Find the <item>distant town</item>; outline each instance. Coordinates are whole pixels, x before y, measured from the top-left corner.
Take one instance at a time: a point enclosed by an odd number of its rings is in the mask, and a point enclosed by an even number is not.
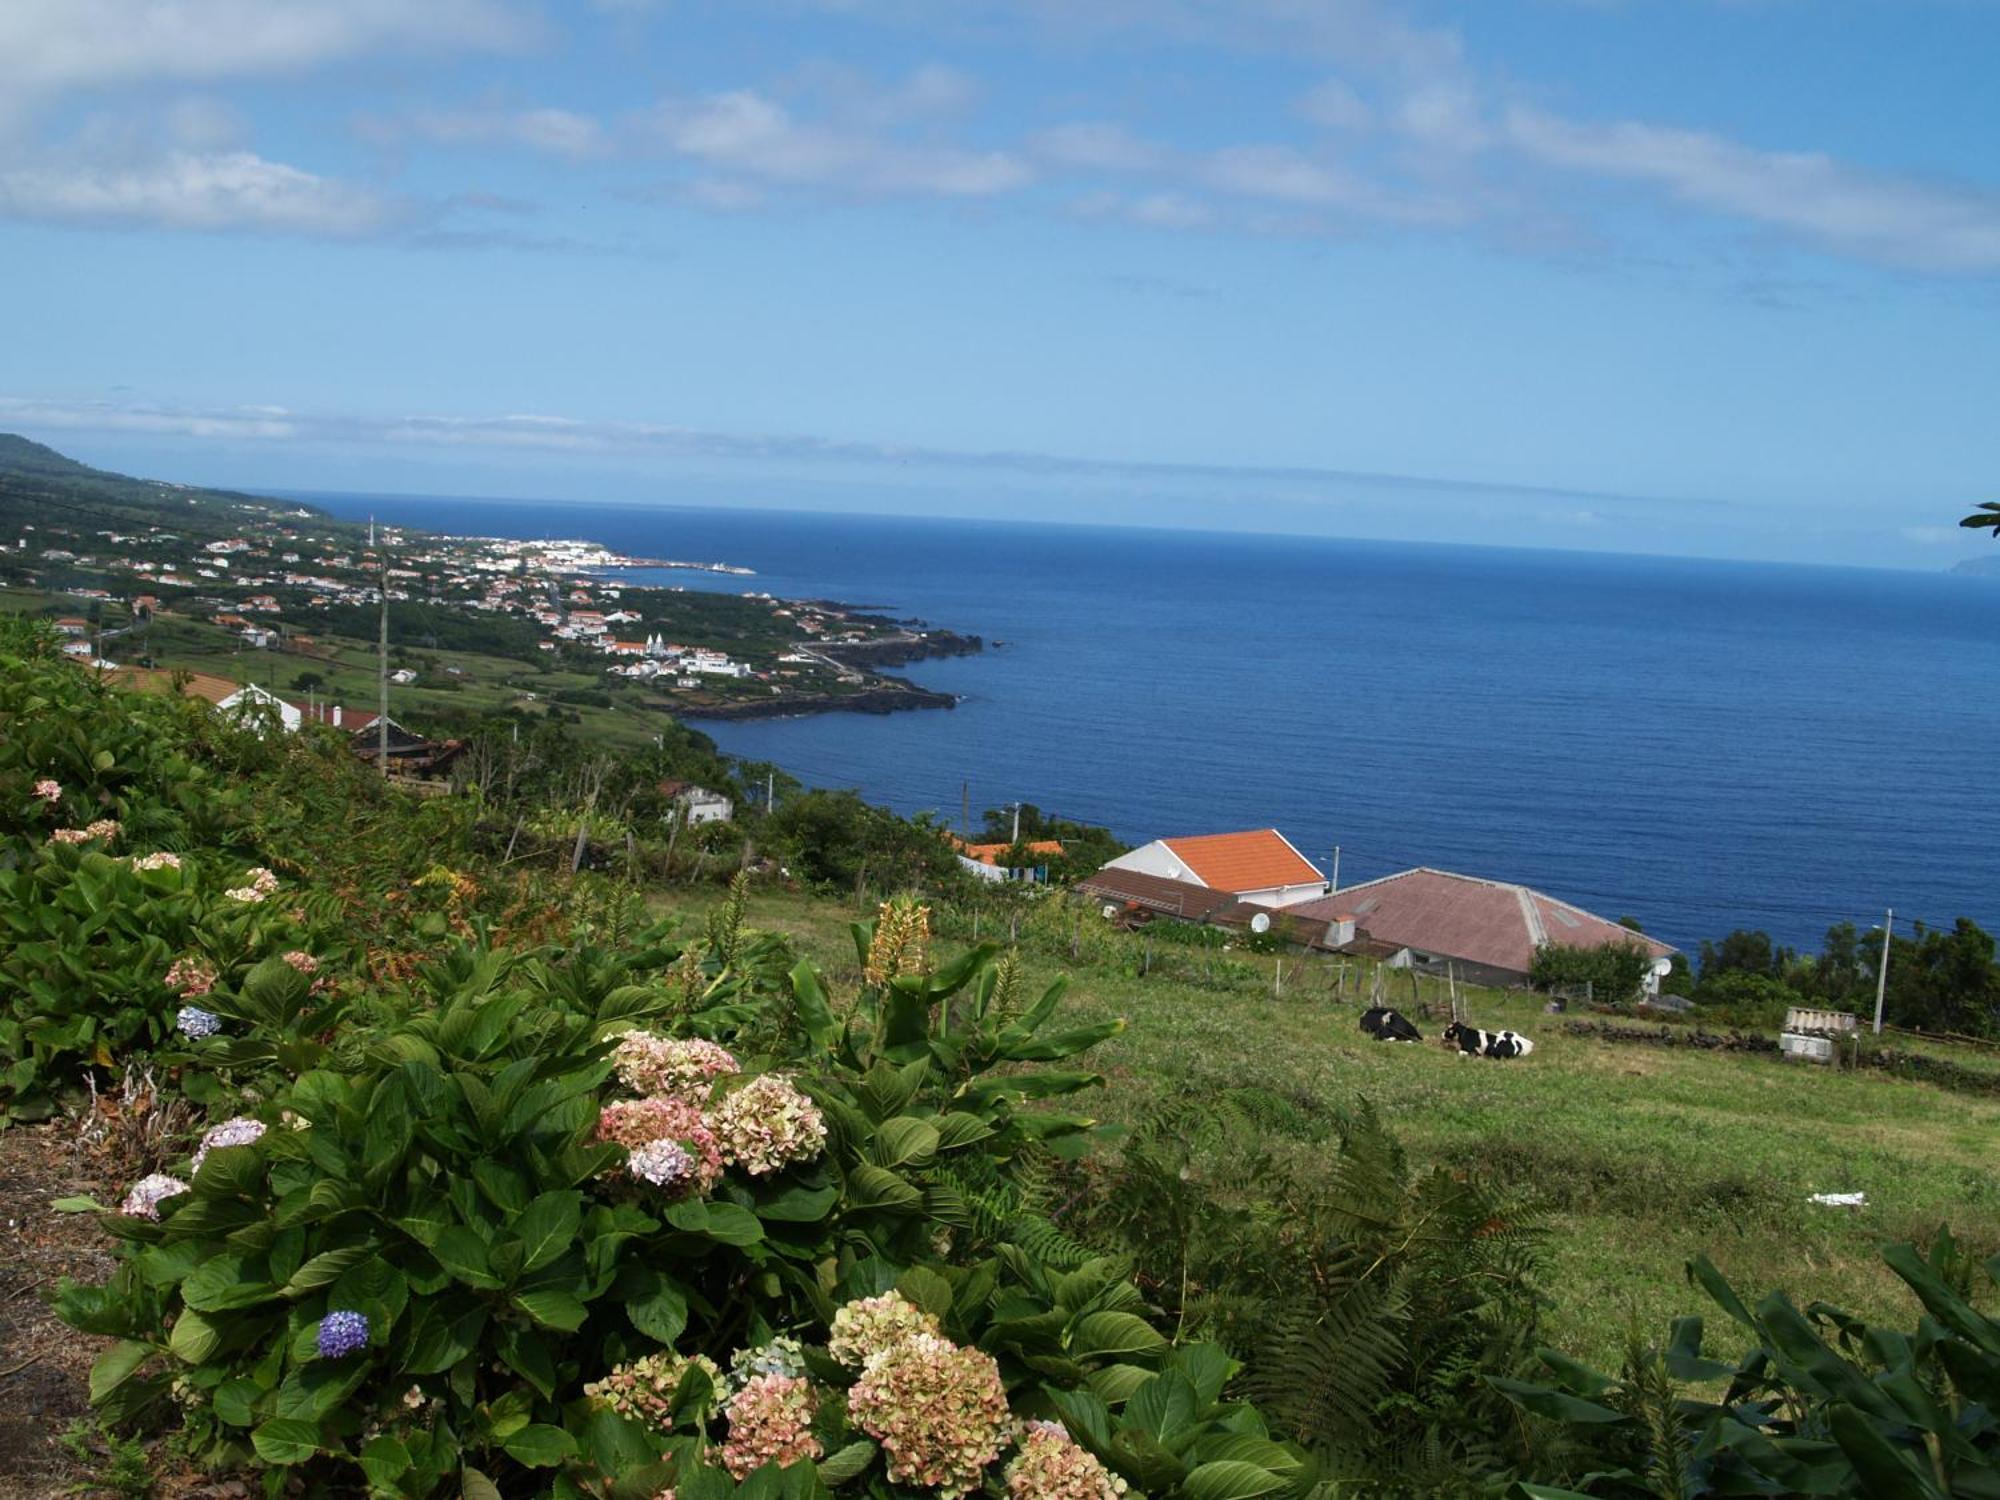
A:
[[[70,637],[67,652],[111,666],[178,667],[310,692],[365,664],[342,653],[373,650],[386,596],[397,687],[454,693],[485,686],[487,701],[437,706],[653,710],[690,718],[760,717],[823,711],[950,707],[954,700],[875,669],[927,657],[979,651],[980,640],[825,600],[785,600],[762,591],[723,592],[637,582],[637,569],[693,569],[735,577],[755,577],[746,566],[630,557],[591,541],[450,537],[395,527],[343,523],[303,506],[187,490],[186,519],[168,509],[180,489],[76,467],[75,483],[132,487],[110,502],[70,496],[38,506],[17,489],[0,520],[0,587],[12,607],[36,609]],[[259,662],[258,653],[300,658],[295,669]],[[42,448],[35,457],[44,468],[69,462]]]

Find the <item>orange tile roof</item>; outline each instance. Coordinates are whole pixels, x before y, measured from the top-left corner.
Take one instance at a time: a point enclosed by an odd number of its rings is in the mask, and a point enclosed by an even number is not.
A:
[[[975,844],[957,840],[961,854],[988,865],[997,866],[998,860],[1012,845],[1005,842],[997,842]],[[1058,841],[1046,840],[1027,842],[1024,847],[1032,854],[1059,855],[1064,852],[1064,845]]]
[[[1221,891],[1244,892],[1283,886],[1323,883],[1326,877],[1304,857],[1275,828],[1243,832],[1163,839],[1163,843],[1203,884]]]

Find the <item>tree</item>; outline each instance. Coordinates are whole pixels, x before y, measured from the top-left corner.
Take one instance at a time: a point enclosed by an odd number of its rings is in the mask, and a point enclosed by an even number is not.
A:
[[[1892,1022],[1910,1027],[1982,1035],[2000,1032],[2000,970],[1994,965],[1995,939],[1968,918],[1960,917],[1950,931],[1918,927],[1913,936],[1892,939],[1885,1011]]]
[[[1994,532],[1996,539],[2000,539],[2000,502],[1981,502],[1974,513],[1962,518],[1959,523],[1961,527],[1972,529],[1986,529]]]
[[[1829,1006],[1844,1006],[1869,995],[1873,989],[1875,962],[1865,950],[1862,937],[1853,922],[1843,922],[1828,928],[1821,954],[1800,977],[1803,987],[1816,1000]]]
[[[1784,958],[1790,956],[1774,948],[1769,934],[1761,930],[1736,929],[1718,944],[1703,940],[1700,952],[1700,971],[1703,984],[1724,973],[1738,971],[1773,977],[1782,974]]]
[[[322,673],[309,669],[298,674],[293,679],[291,685],[293,690],[303,692],[317,692],[326,686],[326,679]]]

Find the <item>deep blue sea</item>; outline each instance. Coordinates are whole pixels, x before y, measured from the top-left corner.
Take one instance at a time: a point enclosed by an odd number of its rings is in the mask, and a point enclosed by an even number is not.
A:
[[[1005,643],[979,656],[913,665],[908,676],[963,697],[955,711],[702,725],[727,751],[778,763],[811,784],[853,787],[900,810],[957,812],[968,781],[975,813],[1019,799],[1110,827],[1125,839],[1275,825],[1322,864],[1339,844],[1343,885],[1418,863],[1528,883],[1686,946],[1745,925],[1814,949],[1831,922],[1879,923],[1884,908],[1938,925],[1965,913],[2000,931],[2000,803],[1989,771],[2000,745],[2000,582],[1899,572],[1330,540],[836,515],[313,494],[333,512],[458,534],[588,537],[636,555],[732,562],[758,570],[752,581],[676,572],[660,582],[850,600]]]

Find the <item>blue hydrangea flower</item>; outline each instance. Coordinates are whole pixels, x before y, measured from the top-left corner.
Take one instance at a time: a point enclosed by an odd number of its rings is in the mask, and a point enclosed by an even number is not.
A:
[[[328,1312],[320,1323],[316,1350],[321,1358],[338,1359],[365,1349],[369,1340],[369,1322],[364,1314],[345,1310]]]
[[[176,1013],[176,1024],[178,1029],[191,1039],[203,1039],[216,1034],[222,1027],[222,1019],[216,1014],[194,1006],[183,1006]]]

